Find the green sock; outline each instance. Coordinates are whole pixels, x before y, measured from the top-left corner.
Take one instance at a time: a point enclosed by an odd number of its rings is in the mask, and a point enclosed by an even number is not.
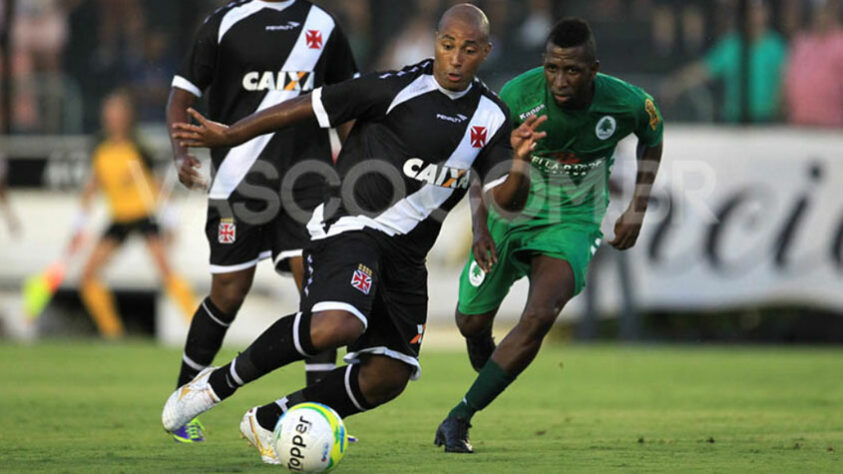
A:
[[[455,417],[467,420],[470,420],[474,413],[488,406],[515,378],[507,375],[499,365],[490,359],[483,367],[472,385],[461,402],[451,410],[448,417]]]

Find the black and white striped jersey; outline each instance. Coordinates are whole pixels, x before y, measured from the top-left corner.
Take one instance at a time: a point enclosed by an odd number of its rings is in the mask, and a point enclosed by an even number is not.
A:
[[[433,61],[429,59],[398,71],[369,74],[354,80],[313,90],[312,99],[313,107],[321,127],[330,127],[356,118],[356,123],[344,145],[336,165],[341,182],[323,204],[316,208],[308,227],[312,239],[317,240],[354,230],[371,229],[393,238],[412,256],[424,257],[433,245],[445,216],[468,191],[471,174],[475,173],[487,189],[503,181],[510,168],[511,155],[509,111],[504,103],[480,81],[475,79],[465,91],[456,93],[442,88],[432,75]]]
[[[332,16],[322,9],[305,0],[270,2],[255,0],[242,0],[232,2],[212,13],[199,30],[191,51],[171,84],[199,96],[208,91],[208,117],[212,120],[230,124],[248,115],[298,96],[324,84],[334,84],[353,77],[357,70],[347,39]],[[281,175],[293,161],[311,158],[331,163],[331,148],[328,131],[320,128],[315,119],[278,132],[257,137],[237,147],[214,149],[211,153],[215,174],[209,197],[213,199],[228,199],[258,159],[269,161]],[[260,177],[249,177],[250,184],[265,183]]]

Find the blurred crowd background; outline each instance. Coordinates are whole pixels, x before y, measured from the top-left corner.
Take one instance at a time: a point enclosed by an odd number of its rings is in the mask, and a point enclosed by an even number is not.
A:
[[[641,86],[656,96],[668,121],[778,123],[840,128],[843,124],[843,37],[840,0],[478,0],[491,20],[494,49],[480,76],[495,89],[520,72],[540,64],[543,42],[552,22],[563,16],[580,16],[591,22],[596,35],[601,69]],[[5,55],[1,67],[11,69],[10,106],[3,129],[18,134],[83,134],[97,129],[99,104],[105,93],[119,87],[129,87],[136,95],[141,122],[161,122],[170,82],[197,29],[207,14],[227,2],[216,0],[2,0],[0,14],[1,36],[12,55]],[[337,18],[350,38],[361,71],[397,68],[432,54],[432,31],[439,13],[459,0],[319,0]]]

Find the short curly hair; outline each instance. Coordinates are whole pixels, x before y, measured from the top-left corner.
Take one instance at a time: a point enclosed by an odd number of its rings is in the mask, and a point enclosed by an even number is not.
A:
[[[592,31],[589,25],[585,20],[578,18],[563,18],[556,23],[550,32],[547,39],[547,43],[564,48],[584,46],[591,60],[596,60],[596,42]]]

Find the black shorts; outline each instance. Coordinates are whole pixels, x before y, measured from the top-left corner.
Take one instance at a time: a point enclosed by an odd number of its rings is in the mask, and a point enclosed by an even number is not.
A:
[[[344,359],[349,363],[356,362],[361,354],[377,354],[389,356],[414,367],[413,381],[420,376],[421,370],[418,357],[427,318],[427,271],[424,260],[409,259],[387,236],[364,230],[344,233],[330,238],[311,242],[304,253],[306,275],[301,310],[314,312],[336,309],[348,311],[358,317],[365,326],[365,331],[359,339],[348,346],[348,354]]]
[[[123,243],[128,235],[134,232],[137,232],[144,236],[159,235],[159,228],[153,217],[149,216],[126,222],[112,222],[101,237],[115,240],[119,243]]]
[[[282,211],[268,215],[261,215],[260,205],[250,205],[248,201],[228,200],[209,200],[206,224],[206,235],[210,248],[210,263],[211,273],[230,273],[255,266],[260,260],[271,257],[277,271],[282,272],[290,272],[288,258],[301,256],[303,247],[309,242],[310,238],[306,228],[306,223],[300,222]]]

